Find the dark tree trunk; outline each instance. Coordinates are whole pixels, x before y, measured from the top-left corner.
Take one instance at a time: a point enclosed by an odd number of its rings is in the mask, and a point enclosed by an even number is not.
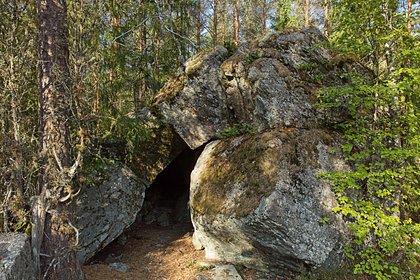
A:
[[[221,20],[222,20],[221,25],[221,42],[224,43],[225,43],[226,39],[226,21],[227,5],[227,1],[225,0],[223,0],[221,4],[222,5],[221,12],[222,17]]]
[[[113,65],[111,65],[110,69],[109,70],[109,80],[112,81],[116,80],[117,75]],[[111,25],[113,30],[116,30],[119,24],[118,18],[114,16],[111,19]],[[112,51],[115,53],[119,52],[118,51],[118,45],[117,41],[114,41],[112,45]],[[111,63],[113,64],[115,63],[114,61]]]
[[[71,225],[72,216],[62,197],[71,197],[72,189],[71,180],[73,167],[70,166],[71,156],[69,124],[71,117],[70,77],[68,63],[69,51],[68,32],[66,18],[66,0],[38,0],[39,34],[39,84],[41,163],[39,182],[40,195],[35,201],[33,208],[33,221],[34,225],[32,239],[33,253],[38,266],[40,275],[46,279],[83,279],[83,275],[74,250],[75,248],[77,230]]]
[[[218,0],[214,0],[213,3],[214,14],[213,17],[213,43],[215,47],[218,43]]]

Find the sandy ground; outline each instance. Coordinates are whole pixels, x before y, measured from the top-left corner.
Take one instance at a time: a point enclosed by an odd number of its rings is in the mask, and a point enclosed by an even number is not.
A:
[[[86,264],[83,268],[87,280],[150,280],[156,279],[163,280],[193,280],[197,274],[201,274],[200,267],[197,263],[204,258],[204,251],[196,251],[193,246],[191,241],[192,229],[191,225],[186,224],[182,225],[177,224],[171,227],[148,226],[140,225],[133,228],[126,234],[127,238],[125,245],[115,242],[106,248],[87,265]],[[112,268],[110,264],[117,262],[125,264],[129,267],[129,272],[120,272]]]
[[[135,225],[125,234],[126,238],[123,242],[114,242],[107,247],[91,260],[91,264],[83,266],[83,270],[87,280],[181,280],[212,279],[209,275],[212,273],[208,266],[203,266],[203,262],[208,263],[205,259],[204,252],[195,250],[192,244],[192,238],[193,229],[191,224],[177,224],[169,227],[162,227],[154,225]],[[346,274],[327,275],[315,277],[281,277],[260,272],[242,267],[236,267],[244,280],[253,280],[257,279],[272,280],[296,280],[309,279],[324,280],[328,279],[341,280],[368,279],[363,277],[356,277],[350,273]],[[128,272],[121,272],[116,270],[109,265],[113,263],[123,263],[129,267]]]

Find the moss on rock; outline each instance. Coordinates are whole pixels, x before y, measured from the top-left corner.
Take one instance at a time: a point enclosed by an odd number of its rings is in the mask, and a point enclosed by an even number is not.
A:
[[[304,164],[314,169],[320,168],[317,160],[318,156],[317,143],[322,142],[328,145],[334,140],[330,135],[320,130],[277,129],[254,136],[246,135],[235,138],[225,139],[218,142],[213,146],[202,170],[199,181],[200,186],[193,190],[193,196],[191,200],[191,208],[199,213],[214,216],[220,214],[232,217],[242,217],[249,214],[258,207],[262,197],[266,197],[271,194],[279,181],[279,177],[285,172],[292,172],[300,170]]]
[[[182,75],[178,77],[177,77],[166,83],[164,87],[160,90],[154,99],[154,104],[158,104],[164,101],[172,100],[183,90],[185,85],[186,85],[187,77],[186,75]]]

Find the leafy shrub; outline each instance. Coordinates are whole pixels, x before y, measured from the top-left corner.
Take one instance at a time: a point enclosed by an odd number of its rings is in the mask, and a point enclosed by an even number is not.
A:
[[[341,105],[345,98],[348,112],[353,118],[337,127],[344,132],[344,142],[342,149],[348,162],[352,164],[353,170],[346,172],[332,172],[322,175],[333,183],[339,206],[334,209],[348,219],[353,235],[354,246],[348,249],[347,256],[355,262],[354,273],[371,275],[378,279],[418,279],[419,268],[420,236],[419,212],[420,192],[418,179],[420,174],[419,162],[420,156],[419,118],[416,96],[419,77],[405,76],[395,77],[390,81],[373,85],[361,79],[353,79],[354,85],[326,90],[320,94],[321,107],[328,108]]]

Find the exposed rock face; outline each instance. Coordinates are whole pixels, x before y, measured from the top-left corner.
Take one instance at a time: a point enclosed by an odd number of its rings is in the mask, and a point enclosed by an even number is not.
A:
[[[79,239],[79,247],[78,254],[79,260],[83,263],[93,256],[100,250],[118,237],[127,228],[135,221],[136,217],[142,206],[144,199],[146,183],[142,181],[129,169],[121,163],[116,163],[112,165],[105,165],[95,168],[94,174],[90,174],[89,177],[95,180],[89,185],[85,185],[82,189],[79,195],[75,197],[74,201],[76,220],[76,226],[80,232]]]
[[[207,257],[224,260],[279,274],[289,271],[300,271],[302,266],[307,268],[330,267],[339,264],[341,248],[346,239],[345,225],[340,217],[331,211],[336,205],[335,197],[328,184],[316,176],[322,172],[346,168],[337,150],[336,135],[325,130],[315,129],[276,129],[255,136],[247,135],[213,142],[207,145],[199,159],[191,176],[191,189],[190,200],[195,236],[205,248]]]
[[[0,279],[3,280],[23,280],[21,279],[30,280],[35,279],[35,270],[33,266],[33,262],[31,253],[31,249],[28,236],[26,234],[14,233],[6,233],[0,235]]]
[[[370,76],[369,72],[349,59],[333,55],[325,46],[324,36],[315,27],[299,31],[290,31],[268,34],[263,38],[241,48],[233,54],[220,47],[207,54],[200,54],[189,60],[174,79],[165,86],[155,100],[155,109],[166,123],[170,124],[192,150],[208,142],[192,173],[190,199],[192,221],[195,229],[194,242],[197,249],[205,248],[207,257],[219,259],[274,273],[280,275],[288,271],[300,272],[302,268],[327,268],[340,264],[343,244],[347,242],[348,235],[346,227],[340,216],[331,211],[337,204],[334,194],[327,182],[319,178],[319,173],[347,168],[340,152],[339,135],[327,129],[333,125],[345,121],[347,117],[340,108],[321,110],[317,104],[317,94],[326,87],[347,85],[350,81],[347,74],[355,72]],[[256,134],[209,142],[224,135],[235,135],[251,130]]]
[[[224,60],[228,55],[228,51],[223,47],[217,47],[215,50],[207,54],[199,54],[186,62],[184,71],[178,74],[177,78],[165,85],[165,86],[156,97],[156,103],[158,103],[158,110],[164,121],[172,125],[184,141],[193,149],[197,148],[210,139],[218,132],[227,126],[228,114],[224,92],[220,80],[220,66]]]
[[[355,68],[364,71],[354,63],[331,55],[329,51],[323,47],[324,37],[315,27],[297,32],[272,33],[250,45],[249,49],[243,48],[228,58],[227,50],[220,47],[206,55],[201,54],[188,61],[184,70],[172,81],[165,86],[156,98],[156,105],[164,120],[171,125],[190,147],[194,149],[214,138],[222,131],[231,127],[236,123],[247,124],[260,131],[270,128],[285,127],[306,128],[321,127],[342,121],[345,116],[341,116],[339,112],[323,112],[315,108],[317,90],[327,86],[340,85],[347,82],[346,78],[340,74]]]
[[[243,279],[239,274],[235,267],[233,265],[229,264],[217,263],[211,262],[199,262],[198,264],[202,267],[207,268],[206,275],[201,274],[197,275],[195,279],[198,280],[241,280]]]

